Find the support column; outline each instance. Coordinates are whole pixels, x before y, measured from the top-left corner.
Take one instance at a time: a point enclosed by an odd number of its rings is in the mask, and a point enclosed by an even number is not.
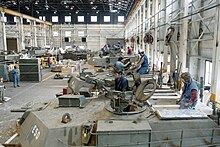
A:
[[[211,94],[210,101],[213,102],[213,105],[215,104],[214,102],[218,102],[218,106],[219,108],[220,98],[220,77],[219,79],[220,75],[220,6],[216,7],[216,18],[214,34],[214,40],[212,60],[212,79],[211,90]],[[218,3],[220,3],[219,0]]]
[[[149,31],[150,27],[150,22],[149,17],[150,19],[150,0],[147,0],[147,19],[146,23],[147,23],[146,27],[147,29],[145,30]],[[149,59],[149,56],[152,60],[152,57],[150,55],[150,45],[148,44],[145,46],[147,47],[146,50],[146,54],[148,57]],[[149,63],[152,65],[152,62]],[[151,61],[150,58],[149,61]]]
[[[153,64],[157,66],[155,67],[158,67],[158,61],[157,56],[158,58],[158,54],[157,47],[158,49],[157,44],[157,37],[158,31],[157,33],[158,28],[157,30],[158,22],[158,14],[155,13],[159,12],[158,11],[158,0],[154,0],[153,3],[153,10],[152,15],[156,14],[156,15],[154,17],[154,29],[155,27],[154,31],[154,35],[153,50],[154,51],[153,58]]]
[[[145,5],[146,1],[145,1],[142,6],[143,8],[143,15],[142,28],[142,48],[146,53],[145,42],[144,44],[144,39],[143,39],[145,35],[145,29],[146,25],[145,21],[146,17],[145,19],[146,15],[145,11],[146,11]]]
[[[34,40],[32,41],[34,41],[33,45],[34,47],[38,47],[37,42],[37,30],[36,21],[33,22],[34,28]]]
[[[24,42],[25,38],[23,28],[23,18],[21,17],[16,17],[16,21],[18,30],[19,31],[18,38],[18,42],[17,40],[18,46],[18,52],[19,52],[24,49],[25,49],[25,45]]]
[[[43,28],[44,36],[44,47],[46,47],[47,40],[46,37],[47,36],[46,33],[46,26],[47,25],[43,24]]]
[[[32,20],[30,20],[30,43],[31,47],[34,47],[34,25]]]
[[[6,13],[2,12],[0,14],[0,19],[1,17],[0,22],[0,50],[5,51],[7,51],[6,34],[5,27],[4,17],[6,16],[4,14]]]
[[[178,26],[176,25],[174,26],[175,30],[170,42],[170,48],[171,52],[170,61],[170,75],[173,76],[173,74],[175,71],[176,67],[176,63],[177,57],[176,57],[178,53],[178,47],[176,43],[177,42],[177,38]],[[174,1],[172,12],[172,18],[176,18],[174,19],[178,18],[178,16],[179,10],[178,12],[179,6],[178,1],[176,1],[175,3]]]
[[[169,47],[165,46],[164,38],[165,40],[166,29],[166,25],[164,25],[166,22],[166,0],[161,0],[161,5],[160,3],[161,8],[160,17],[160,25],[163,27],[160,27],[159,36],[160,36],[159,41],[160,39],[160,51],[164,53],[162,55],[163,59],[162,58],[163,65],[163,70],[166,71],[167,71],[168,59],[168,48]]]
[[[142,18],[141,16],[142,14],[142,6],[141,6],[138,12],[139,12],[139,22],[138,29],[139,27],[138,31],[139,41],[138,47],[143,50],[142,45],[142,41],[141,43],[142,37],[142,32],[141,34],[142,30],[141,28],[142,24],[142,20],[141,22]]]
[[[189,4],[188,0],[182,0],[182,4],[181,2],[182,7],[184,7],[184,12],[183,17],[184,17],[186,18],[182,19],[181,33],[179,34],[181,34],[180,39],[180,45],[179,56],[179,60],[182,64],[181,71],[186,71],[186,60],[187,46],[188,30],[188,17],[185,17],[186,16],[188,15],[188,4]]]
[[[166,46],[164,41],[164,60],[163,58],[164,64],[164,69],[168,71],[166,72],[171,72],[167,70],[168,68],[168,59],[169,53],[168,55],[169,46]],[[164,12],[165,12],[164,16],[165,14],[165,22],[168,23],[169,19],[169,12],[167,8],[165,8]],[[165,41],[165,37],[167,30],[167,26],[168,28],[167,24],[164,28],[165,33],[164,34],[164,39]],[[165,2],[165,6],[169,5],[168,4],[168,0],[164,0]]]
[[[150,11],[152,10],[153,12],[153,7],[152,9],[150,8],[154,6],[152,6],[152,1],[149,0],[148,3],[149,1],[148,11],[149,9],[148,14],[148,16],[150,17],[147,17],[151,19],[149,19],[148,24],[148,30],[150,30],[150,26],[152,22],[152,19],[154,18],[150,18],[151,17],[150,13],[151,14],[153,15],[154,13]],[[149,44],[149,51],[150,61],[149,59],[151,66],[152,68],[153,66],[153,62],[154,64],[153,58],[154,54],[153,53],[153,45],[151,44]],[[155,39],[154,40],[155,42]]]
[[[135,16],[136,19],[136,23],[135,32],[134,36],[135,35],[134,37],[136,38],[138,34],[138,19],[139,21],[138,11],[136,15],[135,13],[136,17]],[[137,40],[135,39],[134,45],[135,51],[138,50]]]

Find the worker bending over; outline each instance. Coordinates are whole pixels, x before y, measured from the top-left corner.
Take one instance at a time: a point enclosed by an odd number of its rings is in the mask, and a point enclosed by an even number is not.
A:
[[[115,65],[117,69],[117,70],[122,71],[123,71],[129,66],[130,62],[127,62],[125,65],[123,62],[123,57],[119,57],[118,60]]]
[[[116,73],[115,78],[115,90],[118,91],[127,91],[129,87],[128,85],[128,81],[126,77],[124,75],[123,77],[123,72],[122,71],[118,71],[120,72]]]
[[[196,84],[192,79],[190,73],[186,72],[181,74],[181,78],[184,84],[183,91],[181,96],[179,100],[178,98],[177,101],[176,101],[179,106],[180,104],[180,109],[194,109],[197,103],[198,99],[198,88]]]

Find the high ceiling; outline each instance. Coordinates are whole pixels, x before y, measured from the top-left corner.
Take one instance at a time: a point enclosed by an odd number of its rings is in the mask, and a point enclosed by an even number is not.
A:
[[[135,2],[135,0],[0,0],[0,6],[3,7],[17,11],[26,14],[33,16],[40,15],[44,13],[51,12],[56,14],[57,13],[61,13],[65,12],[70,13],[86,12],[89,13],[93,12],[97,13],[102,12],[107,12],[122,13],[126,16],[128,15],[133,6]]]

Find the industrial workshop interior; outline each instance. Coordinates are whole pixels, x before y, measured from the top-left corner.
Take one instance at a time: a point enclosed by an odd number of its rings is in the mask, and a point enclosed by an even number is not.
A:
[[[75,146],[142,147],[220,147],[220,13],[220,0],[0,0],[0,143],[0,147],[71,147]]]

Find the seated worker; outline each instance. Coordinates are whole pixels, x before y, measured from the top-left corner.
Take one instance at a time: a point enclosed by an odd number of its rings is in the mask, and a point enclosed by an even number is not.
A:
[[[147,74],[148,72],[148,59],[144,52],[145,51],[140,51],[139,53],[141,57],[137,64],[135,66],[140,68],[136,71],[140,74]]]
[[[126,70],[125,69],[126,67],[127,69],[127,67],[130,63],[131,62],[127,62],[125,65],[122,60],[123,60],[123,57],[119,57],[118,60],[115,65],[117,69],[117,70],[122,71]]]
[[[115,90],[120,91],[127,91],[129,87],[128,84],[128,79],[127,81],[126,77],[123,76],[123,72],[122,71],[118,71],[120,72],[116,73],[115,78]]]
[[[190,73],[186,72],[181,74],[181,78],[184,84],[183,91],[181,96],[180,99],[177,99],[176,102],[179,106],[180,104],[180,109],[194,109],[197,103],[198,97],[198,88],[196,84],[192,79]]]

